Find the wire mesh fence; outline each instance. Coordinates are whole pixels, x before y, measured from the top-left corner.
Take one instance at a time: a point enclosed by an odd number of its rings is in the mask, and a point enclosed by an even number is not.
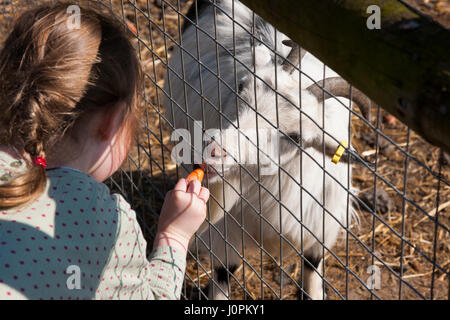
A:
[[[338,299],[448,299],[450,255],[450,189],[449,156],[429,144],[377,105],[364,105],[356,88],[351,87],[336,94],[328,84],[339,76],[312,55],[300,48],[295,60],[295,46],[281,33],[236,0],[157,0],[127,1],[96,1],[114,13],[132,38],[145,74],[141,105],[143,128],[127,161],[108,182],[112,189],[124,194],[137,213],[147,239],[151,244],[165,193],[198,164],[206,169],[206,185],[211,191],[207,222],[191,243],[182,298],[272,299],[321,298]],[[19,13],[37,1],[5,1],[0,4],[1,37],[7,36],[8,27]],[[330,160],[340,145],[346,150],[337,165]],[[206,150],[213,151],[213,157],[223,162],[208,162]],[[180,153],[179,146],[188,147]]]

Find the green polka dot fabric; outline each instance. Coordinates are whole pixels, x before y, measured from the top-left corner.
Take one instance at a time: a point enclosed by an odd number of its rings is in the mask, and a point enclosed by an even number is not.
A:
[[[67,168],[47,170],[47,185],[44,193],[28,206],[5,211],[0,210],[0,299],[72,299],[179,299],[186,265],[185,254],[170,246],[157,247],[150,257],[146,257],[146,242],[143,237],[134,212],[122,196],[111,193],[106,185],[96,182],[93,177],[81,172]],[[4,167],[4,174],[12,169]]]

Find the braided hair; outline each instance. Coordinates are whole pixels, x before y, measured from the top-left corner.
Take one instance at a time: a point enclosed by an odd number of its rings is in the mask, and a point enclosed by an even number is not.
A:
[[[25,205],[42,193],[46,185],[46,173],[44,167],[33,162],[36,157],[46,157],[55,145],[84,114],[122,102],[126,105],[123,122],[136,121],[136,113],[138,93],[141,85],[141,69],[132,45],[122,27],[116,23],[111,14],[104,14],[98,7],[80,8],[80,28],[70,28],[67,22],[70,17],[66,9],[72,4],[64,3],[41,5],[25,12],[17,19],[0,53],[0,146],[11,148],[26,161],[28,170],[8,183],[0,185],[0,208],[10,208]]]

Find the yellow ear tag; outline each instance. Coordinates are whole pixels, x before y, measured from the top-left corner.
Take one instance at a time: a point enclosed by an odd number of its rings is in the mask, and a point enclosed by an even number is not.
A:
[[[348,142],[343,140],[337,149],[332,159],[332,162],[336,164],[337,164],[342,156],[342,155],[345,151],[345,148],[348,148]]]

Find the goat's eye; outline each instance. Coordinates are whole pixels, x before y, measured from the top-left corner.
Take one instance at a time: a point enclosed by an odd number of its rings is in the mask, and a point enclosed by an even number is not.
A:
[[[289,136],[289,138],[293,140],[295,143],[299,144],[301,139],[301,137],[299,133],[291,133],[287,135]]]
[[[238,93],[242,93],[240,92],[242,91],[244,87],[244,83],[242,82],[241,82],[238,87]]]

